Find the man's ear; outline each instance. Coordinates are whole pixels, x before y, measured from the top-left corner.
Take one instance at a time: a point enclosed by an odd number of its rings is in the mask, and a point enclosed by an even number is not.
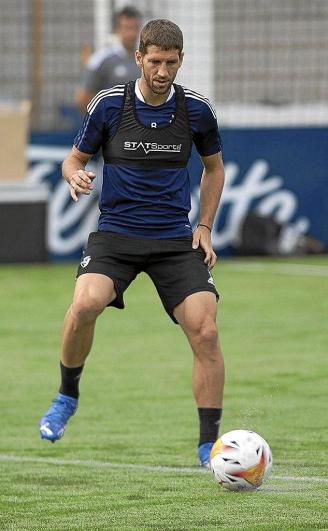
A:
[[[182,65],[184,57],[184,52],[181,52],[180,55],[180,67]]]
[[[136,63],[138,66],[142,67],[142,55],[140,51],[138,49],[135,53],[135,57]]]

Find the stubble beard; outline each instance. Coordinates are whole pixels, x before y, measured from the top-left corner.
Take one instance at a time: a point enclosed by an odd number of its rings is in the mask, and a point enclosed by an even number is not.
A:
[[[151,82],[150,77],[146,76],[144,70],[143,72],[143,76],[145,80],[147,85],[152,92],[153,94],[160,95],[164,95],[169,93],[172,85],[174,81],[174,79],[167,82],[168,84],[164,86],[162,87],[164,88],[156,87],[154,86],[154,82]]]

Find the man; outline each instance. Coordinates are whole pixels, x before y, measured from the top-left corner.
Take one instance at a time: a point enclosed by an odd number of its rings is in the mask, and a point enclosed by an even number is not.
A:
[[[90,234],[87,247],[79,268],[73,302],[65,317],[61,358],[61,380],[60,392],[40,422],[40,436],[53,442],[63,435],[66,423],[77,407],[79,392],[78,384],[86,358],[91,348],[96,319],[106,306],[124,308],[123,293],[140,271],[145,271],[153,280],[165,309],[172,320],[182,326],[194,354],[192,386],[199,413],[200,429],[198,456],[202,466],[209,466],[210,449],[217,438],[222,411],[224,368],[215,320],[218,295],[210,271],[216,260],[209,236],[224,182],[224,175],[219,134],[214,112],[208,100],[197,93],[173,83],[183,59],[183,36],[178,26],[168,20],[153,20],[142,29],[136,61],[141,70],[141,77],[137,81],[101,92],[91,101],[82,127],[76,138],[71,152],[63,163],[63,176],[69,184],[72,198],[77,202],[79,194],[90,194],[94,174],[85,170],[86,163],[102,145],[104,170],[98,231]],[[193,140],[205,165],[201,182],[199,223],[193,234],[188,218],[190,207],[189,175],[186,168]]]
[[[114,19],[114,31],[118,39],[117,44],[111,47],[97,51],[90,57],[85,71],[84,86],[78,89],[76,93],[75,98],[77,104],[83,114],[85,113],[86,107],[91,100],[99,91],[137,78],[140,73],[135,61],[135,52],[136,44],[140,31],[141,15],[137,9],[127,6],[115,14]]]

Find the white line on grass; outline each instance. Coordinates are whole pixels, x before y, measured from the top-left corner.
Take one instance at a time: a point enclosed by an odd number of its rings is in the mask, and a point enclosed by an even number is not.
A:
[[[92,460],[62,459],[47,457],[41,457],[19,456],[4,454],[0,454],[0,462],[27,463],[37,463],[60,466],[73,466],[106,469],[125,469],[138,470],[163,473],[184,473],[188,474],[201,473],[208,473],[208,470],[200,467],[184,467],[162,466],[148,465],[144,464],[118,463],[107,462]],[[271,476],[271,479],[285,481],[303,481],[323,483],[328,483],[328,478],[322,477],[292,476]]]
[[[328,267],[320,265],[294,264],[290,263],[285,264],[281,263],[251,262],[243,263],[245,262],[236,262],[238,263],[230,262],[223,263],[229,270],[237,272],[264,272],[281,274],[306,276],[327,277],[328,275]]]

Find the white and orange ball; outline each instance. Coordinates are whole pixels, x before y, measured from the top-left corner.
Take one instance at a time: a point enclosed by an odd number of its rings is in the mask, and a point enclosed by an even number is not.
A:
[[[224,434],[216,441],[211,450],[210,463],[212,472],[216,481],[223,487],[233,491],[246,490],[256,490],[269,475],[272,467],[272,455],[271,450],[267,442],[258,434],[252,431],[246,430],[234,430]]]

